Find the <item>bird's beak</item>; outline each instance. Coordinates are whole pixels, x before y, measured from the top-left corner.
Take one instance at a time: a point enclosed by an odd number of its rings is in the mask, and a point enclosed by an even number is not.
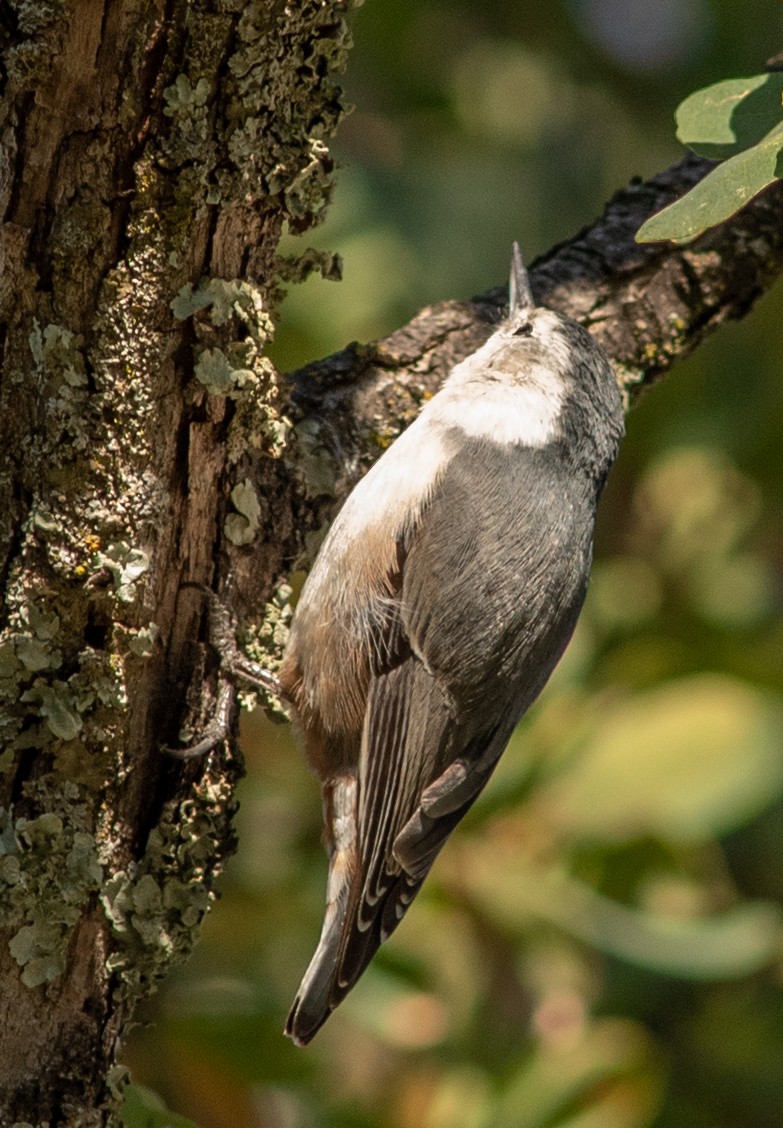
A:
[[[527,271],[524,264],[518,243],[515,241],[513,245],[510,274],[509,291],[509,317],[515,318],[531,309],[534,303]]]

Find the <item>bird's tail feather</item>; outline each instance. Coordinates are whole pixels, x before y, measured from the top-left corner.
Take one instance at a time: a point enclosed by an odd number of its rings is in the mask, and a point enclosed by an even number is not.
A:
[[[325,916],[318,945],[301,983],[286,1023],[285,1032],[298,1045],[303,1046],[309,1042],[347,992],[350,985],[342,985],[338,978],[347,937],[356,915],[356,904],[361,884],[358,880],[360,865],[355,831],[357,782],[355,776],[344,776],[324,786],[325,825],[331,828],[330,857]]]

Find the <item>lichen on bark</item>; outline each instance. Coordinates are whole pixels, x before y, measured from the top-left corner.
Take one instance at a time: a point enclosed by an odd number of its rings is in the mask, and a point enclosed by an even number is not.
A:
[[[350,45],[345,2],[314,0],[300,4],[203,0],[137,5],[118,0],[34,4],[17,0],[4,54],[0,176],[0,341],[4,367],[0,387],[0,566],[5,598],[0,645],[0,970],[4,985],[0,1045],[0,1119],[74,1124],[105,1123],[115,1096],[105,1080],[132,1003],[191,949],[232,842],[231,821],[239,762],[232,749],[184,769],[161,754],[161,745],[177,743],[182,725],[198,726],[212,707],[211,656],[197,642],[203,604],[183,592],[183,580],[214,583],[232,573],[260,626],[245,629],[255,655],[275,665],[290,610],[283,563],[297,542],[282,464],[290,439],[285,386],[266,355],[283,283],[316,267],[334,275],[335,257],[304,251],[298,264],[277,256],[283,227],[300,234],[322,217],[331,193],[333,166],[327,143],[345,110],[336,80]],[[13,1031],[21,1021],[38,1036],[21,1042]]]

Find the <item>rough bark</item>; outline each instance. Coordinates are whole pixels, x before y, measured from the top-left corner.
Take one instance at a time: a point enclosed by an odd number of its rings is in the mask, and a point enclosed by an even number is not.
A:
[[[117,1041],[137,998],[189,951],[231,844],[232,788],[240,768],[231,750],[185,767],[161,754],[162,745],[179,743],[182,723],[200,726],[212,705],[198,635],[203,603],[182,581],[212,582],[230,570],[241,598],[259,614],[258,640],[278,630],[286,595],[274,591],[291,546],[292,527],[280,460],[288,435],[276,373],[263,354],[281,273],[286,272],[275,251],[283,224],[305,231],[329,199],[331,163],[325,142],[343,111],[332,79],[349,46],[341,0],[290,5],[264,0],[18,0],[5,8],[0,117],[0,449],[0,577],[5,595],[0,649],[0,934],[0,1124],[88,1125],[112,1122]],[[262,521],[275,530],[258,553],[248,549]],[[255,484],[246,484],[248,452],[254,452]]]
[[[232,789],[240,766],[230,746],[186,767],[161,755],[161,745],[178,743],[183,723],[197,732],[214,707],[214,659],[198,640],[203,602],[184,580],[232,588],[235,605],[257,626],[245,639],[265,663],[274,666],[286,620],[286,589],[280,575],[313,546],[333,506],[365,465],[386,446],[454,363],[484,339],[501,312],[506,290],[431,308],[384,342],[349,349],[282,382],[263,355],[281,279],[332,266],[327,256],[284,264],[275,252],[283,223],[302,232],[317,219],[329,198],[331,165],[325,142],[343,111],[330,75],[343,64],[348,39],[341,16],[349,0],[319,0],[287,6],[279,0],[14,0],[3,35],[0,80],[0,450],[0,579],[5,597],[0,646],[0,1124],[91,1125],[112,1123],[117,1045],[135,1002],[191,947],[231,844]],[[540,261],[532,276],[539,298],[584,320],[608,347],[629,390],[652,381],[726,317],[742,315],[783,266],[779,192],[772,192],[690,249],[637,248],[631,235],[645,217],[703,174],[704,163],[688,159],[651,183],[621,192],[598,224]]]

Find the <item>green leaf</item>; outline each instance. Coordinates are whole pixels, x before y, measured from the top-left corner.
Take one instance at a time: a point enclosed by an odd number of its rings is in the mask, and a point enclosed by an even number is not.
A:
[[[783,118],[783,72],[772,72],[720,82],[695,92],[682,102],[676,112],[677,138],[699,155],[715,159],[725,159],[759,143]]]
[[[641,243],[668,240],[678,243],[688,243],[709,228],[718,225],[737,212],[755,196],[783,174],[783,121],[765,136],[760,143],[721,163],[684,196],[648,219],[636,233],[636,241]]]

